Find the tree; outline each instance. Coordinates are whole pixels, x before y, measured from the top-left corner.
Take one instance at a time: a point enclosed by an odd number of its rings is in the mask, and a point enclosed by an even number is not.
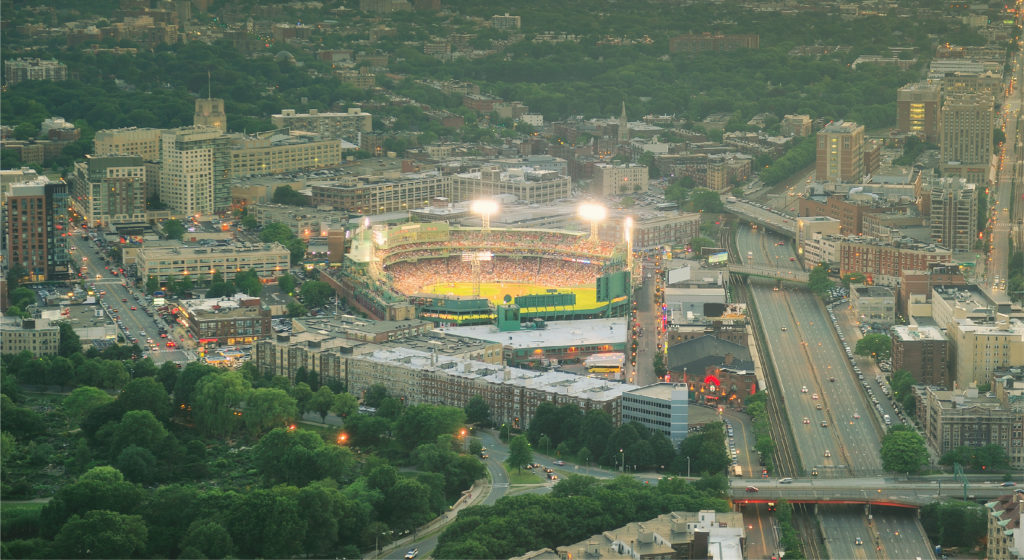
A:
[[[205,433],[217,437],[229,436],[237,424],[237,413],[241,404],[247,397],[250,391],[250,386],[237,371],[220,371],[204,377],[198,382],[193,407],[193,415],[197,424]]]
[[[357,398],[348,392],[335,395],[331,410],[338,416],[342,418],[347,418],[357,413],[359,407]]]
[[[321,307],[329,301],[330,297],[334,295],[334,291],[328,283],[320,281],[308,281],[301,286],[300,291],[303,303],[310,308],[316,308]]]
[[[823,297],[831,290],[834,284],[828,277],[828,267],[824,264],[819,264],[812,269],[809,273],[809,277],[808,286],[811,291],[816,294]]]
[[[262,290],[262,283],[255,269],[251,269],[237,273],[234,280],[237,291],[241,292],[253,297],[259,296]]]
[[[911,389],[916,382],[909,371],[901,369],[893,372],[890,383],[892,388],[893,398],[899,402],[907,414],[913,415],[916,411],[916,400]]]
[[[170,398],[164,386],[156,379],[152,377],[144,377],[130,381],[116,400],[124,411],[137,410],[149,410],[155,418],[164,423],[169,417],[171,408]]]
[[[76,514],[81,514],[91,510],[107,510],[123,513],[134,512],[142,500],[142,490],[136,485],[125,481],[122,473],[111,466],[93,467],[81,476],[75,483],[62,487],[51,500],[43,506],[40,516],[40,530],[43,537],[50,537],[55,535],[67,519]]]
[[[334,404],[335,395],[328,386],[321,386],[312,396],[308,404],[309,408],[321,416],[322,422],[326,423],[326,417]]]
[[[293,189],[288,185],[283,185],[275,189],[273,194],[272,203],[299,206],[308,206],[308,199],[303,195]]]
[[[290,274],[284,274],[278,278],[277,282],[280,289],[283,293],[291,295],[294,290],[296,285],[296,281],[295,277]]]
[[[387,389],[383,384],[375,384],[367,388],[363,396],[363,401],[366,406],[376,408],[380,406],[382,401],[389,396]]]
[[[183,552],[182,557],[225,558],[232,554],[234,549],[234,544],[228,531],[219,522],[209,519],[194,520],[189,526],[179,545]]]
[[[532,450],[525,435],[520,435],[512,438],[509,444],[509,456],[505,463],[510,467],[515,467],[517,472],[521,472],[522,467],[533,462]]]
[[[79,336],[74,330],[70,323],[63,321],[57,322],[59,329],[59,334],[58,355],[68,357],[74,354],[82,351],[82,347]]]
[[[255,436],[269,429],[286,425],[293,421],[298,415],[296,400],[283,390],[268,388],[260,388],[251,392],[247,398],[243,418],[250,435]]]
[[[162,223],[162,229],[163,233],[167,239],[176,240],[181,240],[183,237],[186,230],[185,226],[177,219],[169,219]]]
[[[921,523],[927,535],[932,542],[947,547],[956,547],[973,548],[984,538],[987,532],[987,516],[985,508],[977,503],[954,500],[949,500],[942,502],[933,502],[923,507],[920,511]]]
[[[297,409],[300,415],[310,410],[309,404],[312,398],[313,393],[309,384],[303,381],[299,381],[299,372],[296,372],[296,383],[289,389],[288,393],[296,402]],[[305,372],[304,368],[300,368],[300,371]]]
[[[286,312],[289,317],[302,317],[308,315],[309,311],[304,305],[296,301],[289,301],[286,306]]]
[[[842,284],[848,289],[855,284],[862,284],[866,283],[867,279],[866,274],[859,272],[853,272],[842,275],[841,280]]]
[[[145,551],[148,535],[148,530],[141,516],[124,514],[103,510],[93,510],[80,517],[76,515],[70,518],[57,535],[54,544],[59,557],[72,558],[131,558]]]
[[[22,309],[26,309],[27,307],[36,303],[36,294],[31,289],[23,287],[18,287],[9,291],[9,305],[17,306]]]
[[[870,356],[877,360],[886,360],[891,356],[892,342],[888,335],[877,333],[871,333],[858,340],[855,346],[855,354],[863,356]]]
[[[928,455],[923,438],[916,432],[909,429],[897,429],[893,426],[882,439],[880,452],[884,469],[895,472],[915,474],[928,463]]]
[[[467,422],[473,424],[478,424],[482,426],[489,426],[491,422],[489,404],[480,396],[475,394],[467,403],[464,410],[466,414]]]
[[[724,212],[724,207],[720,195],[713,191],[702,188],[697,188],[692,191],[689,198],[689,205],[692,211],[698,212],[717,213]]]
[[[114,401],[114,398],[104,391],[94,387],[87,386],[77,388],[68,395],[62,402],[62,406],[71,424],[76,425],[80,422],[93,410],[101,406]]]
[[[125,413],[118,423],[111,422],[102,427],[97,434],[97,439],[105,443],[110,457],[117,457],[126,447],[135,446],[157,453],[164,449],[169,435],[163,424],[148,410],[133,410]]]
[[[702,249],[706,247],[714,247],[718,244],[712,240],[706,237],[700,236],[694,238],[690,241],[691,251],[699,255]]]
[[[146,293],[151,294],[159,289],[160,285],[158,279],[154,276],[149,276],[146,281],[145,287]]]

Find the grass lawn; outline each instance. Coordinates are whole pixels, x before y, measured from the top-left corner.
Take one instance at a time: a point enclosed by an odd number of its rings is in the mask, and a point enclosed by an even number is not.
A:
[[[520,472],[513,470],[508,470],[506,466],[509,477],[510,484],[514,485],[517,484],[541,484],[546,482],[530,470],[524,470]]]
[[[46,503],[42,502],[29,502],[15,503],[8,501],[0,502],[0,511],[5,518],[13,518],[28,514],[34,513],[38,514]]]

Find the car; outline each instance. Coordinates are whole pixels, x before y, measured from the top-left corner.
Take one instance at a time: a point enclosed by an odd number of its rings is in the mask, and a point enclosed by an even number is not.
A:
[[[787,332],[788,330],[788,328],[784,326],[780,328],[782,332]]]
[[[831,382],[835,382],[836,380],[837,379],[833,376],[830,376],[829,381]]]
[[[122,298],[121,301],[123,302],[127,302],[127,298]]]
[[[824,452],[824,457],[828,458],[831,457],[831,453],[830,450],[826,449]]]
[[[745,490],[748,493],[758,493],[759,491],[758,487],[754,486],[747,486]]]
[[[812,395],[812,399],[814,400],[818,400],[819,399],[819,395],[817,393],[813,393]]]
[[[828,427],[828,422],[824,420],[820,422],[821,427],[826,428]]]
[[[554,464],[558,466],[564,466],[566,463],[564,461],[560,460],[556,460],[555,462],[554,460]]]
[[[816,477],[817,476],[819,475],[817,468],[813,468],[811,472],[811,475]]]
[[[794,257],[790,257],[789,261],[794,262],[796,261],[796,258]]]
[[[1012,487],[1016,486],[1016,483],[1011,481],[1007,481],[1009,482],[1005,482],[1000,485],[1002,487]]]
[[[418,548],[414,548],[407,551],[404,556],[405,559],[412,559],[417,557],[419,552]]]
[[[860,537],[856,537],[854,543],[856,545],[863,545],[863,539]]]
[[[804,417],[803,420],[803,424],[810,424],[810,421],[808,417]]]
[[[785,477],[787,478],[783,478],[779,479],[778,483],[781,484],[789,484],[793,482],[793,479],[789,477]]]
[[[480,458],[482,459],[486,459],[490,457],[489,456],[486,452],[481,452],[480,454]]]
[[[129,308],[133,311],[137,310],[137,307],[133,305]]]
[[[549,467],[544,467],[543,469],[545,473],[552,473],[553,471],[554,470]]]
[[[859,413],[854,413],[853,416],[854,419],[860,419],[860,417],[861,417]]]
[[[803,387],[802,385],[801,392],[803,393],[807,393],[808,391],[808,389],[806,385],[804,385]]]

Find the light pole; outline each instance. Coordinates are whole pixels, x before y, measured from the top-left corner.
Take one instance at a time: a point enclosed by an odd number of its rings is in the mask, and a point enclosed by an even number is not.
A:
[[[686,457],[687,461],[687,475],[688,479],[691,475],[690,472],[691,458],[688,456]]]
[[[632,275],[633,271],[634,262],[633,247],[633,221],[632,217],[626,217],[624,223],[624,234],[627,247],[627,269]]]
[[[590,241],[597,243],[598,239],[598,224],[607,217],[607,209],[602,205],[595,203],[584,203],[579,206],[579,216],[590,223],[591,229]]]
[[[621,459],[622,465],[622,471],[624,474],[625,470],[624,452],[624,448],[620,448]]]
[[[481,216],[482,225],[482,229],[485,234],[490,231],[490,220],[491,216],[497,213],[499,209],[498,203],[496,201],[487,199],[479,199],[472,202],[470,207],[470,211]]]

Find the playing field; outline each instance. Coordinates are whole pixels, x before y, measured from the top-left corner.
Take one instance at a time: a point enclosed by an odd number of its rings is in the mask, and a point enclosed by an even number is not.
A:
[[[493,304],[503,303],[506,294],[513,298],[524,295],[540,295],[552,293],[576,293],[576,309],[580,310],[595,309],[607,303],[598,304],[596,300],[596,288],[583,286],[570,288],[560,288],[554,289],[540,285],[524,283],[480,283],[480,297],[486,298]],[[473,296],[473,282],[457,282],[451,283],[445,282],[429,285],[423,288],[422,292],[439,295]]]

